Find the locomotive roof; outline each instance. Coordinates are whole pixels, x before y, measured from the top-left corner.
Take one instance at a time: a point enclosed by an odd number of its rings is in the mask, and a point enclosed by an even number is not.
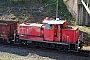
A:
[[[65,20],[44,20],[43,23],[52,24],[62,24],[67,21]]]
[[[21,26],[33,26],[40,27],[44,24],[41,24],[33,23],[23,24],[23,23],[19,25]]]

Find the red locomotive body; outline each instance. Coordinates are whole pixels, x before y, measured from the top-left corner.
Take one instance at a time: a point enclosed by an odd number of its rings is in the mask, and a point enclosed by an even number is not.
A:
[[[47,20],[42,22],[46,25],[43,26],[43,24],[32,23],[20,24],[19,27],[19,37],[20,41],[25,43],[29,43],[33,42],[40,45],[41,43],[42,47],[44,43],[45,47],[47,43],[48,45],[52,44],[50,45],[55,44],[54,45],[53,47],[57,47],[55,46],[61,47],[63,44],[65,47],[65,49],[69,49],[70,47],[70,50],[75,50],[76,49],[77,50],[79,46],[78,38],[79,36],[78,28],[74,29],[76,28],[72,28],[68,27],[67,23],[68,25],[67,21],[63,20]],[[48,46],[50,47],[52,46]],[[29,41],[31,42],[28,42]]]
[[[62,41],[65,42],[76,43],[78,40],[78,29],[62,29]]]

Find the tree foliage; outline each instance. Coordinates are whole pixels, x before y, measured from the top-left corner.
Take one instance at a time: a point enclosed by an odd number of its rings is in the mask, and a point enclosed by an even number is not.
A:
[[[10,0],[10,2],[31,2],[31,1],[35,2],[44,3],[48,1],[49,0]]]

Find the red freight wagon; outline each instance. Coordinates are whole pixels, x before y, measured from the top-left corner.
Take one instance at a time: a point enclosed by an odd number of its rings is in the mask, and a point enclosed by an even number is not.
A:
[[[10,21],[0,20],[0,40],[5,42],[9,42],[9,41],[14,39],[14,33],[18,32],[17,31],[17,21]]]

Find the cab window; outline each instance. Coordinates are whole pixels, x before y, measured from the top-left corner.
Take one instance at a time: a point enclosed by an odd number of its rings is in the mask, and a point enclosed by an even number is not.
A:
[[[50,30],[52,29],[52,24],[46,24],[45,29]]]
[[[45,29],[49,30],[50,28],[50,24],[46,24]]]

